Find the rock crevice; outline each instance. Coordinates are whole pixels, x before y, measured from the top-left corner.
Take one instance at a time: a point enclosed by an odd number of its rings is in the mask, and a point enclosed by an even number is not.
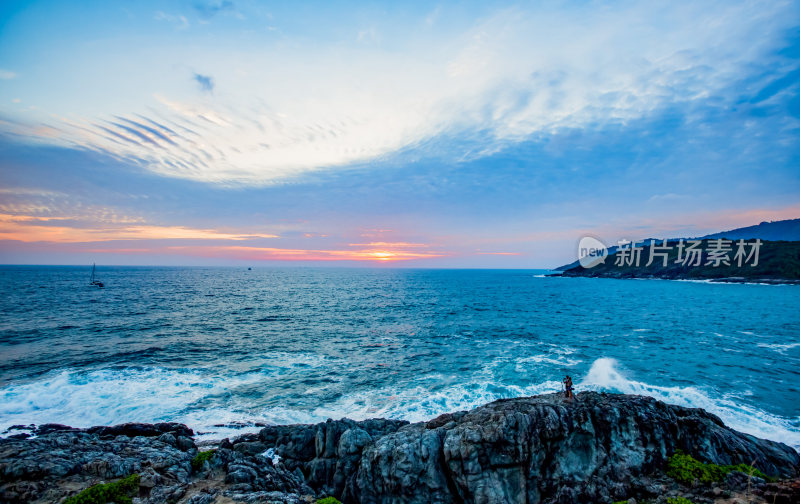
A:
[[[702,461],[719,464],[753,464],[768,475],[785,479],[799,476],[800,460],[796,451],[786,445],[756,438],[725,427],[718,417],[702,410],[669,405],[647,397],[584,392],[569,402],[557,394],[497,401],[470,411],[446,414],[427,422],[406,425],[373,419],[370,428],[359,427],[365,422],[331,421],[313,426],[267,427],[259,436],[287,459],[288,467],[300,467],[312,488],[323,493],[345,498],[350,502],[370,503],[553,502],[599,502],[624,499],[654,489],[648,476],[662,472],[669,456],[681,449]],[[313,431],[317,447],[313,449],[297,440],[309,439]],[[347,449],[335,444],[342,439],[347,440]]]

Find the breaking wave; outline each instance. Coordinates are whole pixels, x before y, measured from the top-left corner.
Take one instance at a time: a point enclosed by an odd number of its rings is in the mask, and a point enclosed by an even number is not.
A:
[[[0,389],[0,432],[12,426],[54,422],[80,427],[137,421],[142,422],[175,421],[187,424],[198,432],[200,439],[216,439],[256,430],[263,424],[309,423],[346,417],[358,420],[379,417],[423,421],[447,412],[470,409],[498,399],[561,391],[561,382],[550,380],[527,384],[500,383],[484,373],[471,375],[463,382],[437,385],[437,374],[417,384],[399,384],[349,392],[328,400],[319,400],[311,389],[308,402],[295,397],[284,405],[259,402],[258,390],[264,391],[265,379],[275,374],[275,368],[271,368],[234,375],[225,375],[202,369],[131,368],[89,371],[63,370],[27,383],[11,384]],[[628,378],[617,361],[609,358],[596,359],[576,387],[578,391],[587,390],[646,395],[668,403],[701,408],[716,414],[730,427],[756,436],[783,442],[800,449],[800,418],[785,418],[762,411],[733,396],[720,396],[693,386],[683,387],[654,385]],[[287,356],[276,368],[317,365],[322,362],[317,358],[299,355]],[[533,356],[522,360],[537,362],[551,360],[561,365],[571,364],[562,360]]]

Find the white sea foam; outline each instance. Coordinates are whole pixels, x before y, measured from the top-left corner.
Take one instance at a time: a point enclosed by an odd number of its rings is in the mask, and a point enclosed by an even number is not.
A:
[[[21,384],[12,384],[0,389],[0,432],[15,424],[38,424],[54,422],[80,427],[127,422],[173,421],[182,417],[188,406],[208,396],[230,393],[230,389],[239,386],[257,383],[264,378],[260,373],[251,373],[223,379],[201,370],[173,370],[158,368],[131,368],[122,370],[101,370],[84,373],[68,370],[45,376],[35,381]],[[223,417],[214,423],[226,422]]]
[[[561,356],[553,356],[549,354],[539,354],[522,358],[516,360],[517,364],[517,371],[521,373],[523,365],[522,367],[521,365],[529,362],[550,364],[561,367],[574,367],[583,361],[579,359],[572,359]]]
[[[774,350],[780,353],[784,353],[788,350],[795,348],[800,347],[800,341],[795,343],[783,344],[774,344],[758,343],[757,345],[758,347],[767,348]]]
[[[308,410],[279,407],[268,407],[246,416],[223,410],[194,411],[176,420],[198,429],[200,439],[216,439],[259,430],[255,423],[278,424],[311,423],[322,422],[330,418],[334,419],[349,418],[355,420],[363,420],[371,418],[392,418],[408,420],[412,422],[428,420],[444,413],[470,409],[499,399],[548,393],[560,390],[560,382],[550,381],[526,386],[499,386],[489,382],[473,382],[455,385],[437,390],[422,385],[404,388],[387,387],[348,394],[331,403]],[[233,428],[213,426],[216,424],[244,420],[251,425]],[[202,429],[196,426],[209,426]]]
[[[600,358],[594,362],[586,376],[576,388],[586,390],[607,391],[650,396],[667,403],[696,408],[702,408],[720,417],[726,425],[737,430],[763,438],[780,441],[800,450],[800,416],[792,419],[768,413],[740,402],[737,397],[729,396],[715,397],[713,393],[696,387],[673,387],[653,385],[627,378],[620,369],[617,360],[609,358]]]
[[[492,382],[476,381],[454,385],[437,390],[422,386],[400,389],[389,387],[377,390],[348,395],[333,404],[318,408],[313,412],[321,419],[329,417],[336,418],[345,417],[359,419],[379,417],[400,418],[412,421],[423,421],[447,412],[466,410],[503,398],[535,395],[545,393],[554,392],[560,389],[560,382],[550,381],[523,386],[509,385],[499,385]]]
[[[200,439],[217,439],[259,430],[258,424],[310,423],[346,417],[358,420],[377,417],[398,418],[414,421],[426,420],[447,412],[470,409],[498,399],[547,393],[562,390],[559,381],[543,381],[520,385],[499,382],[490,363],[458,382],[447,384],[453,377],[434,374],[417,378],[414,382],[350,392],[328,403],[288,407],[254,407],[246,397],[235,395],[235,388],[257,386],[273,375],[269,369],[222,376],[207,370],[182,370],[155,368],[136,368],[83,372],[68,370],[44,376],[33,382],[7,385],[0,390],[0,432],[15,424],[38,424],[54,422],[81,427],[129,422],[175,421],[187,424],[198,432]],[[738,430],[800,448],[800,418],[784,418],[746,405],[737,397],[723,396],[695,387],[675,387],[652,385],[629,378],[616,361],[607,357],[595,361],[576,389],[648,395],[668,403],[703,408],[721,417],[726,424]],[[564,366],[563,356],[547,357],[536,355],[520,360]],[[300,356],[292,361],[307,363],[308,358]],[[282,365],[291,365],[292,360],[287,356]]]
[[[130,368],[123,370],[104,370],[85,372],[66,370],[46,376],[32,382],[8,385],[0,390],[0,433],[14,425],[40,424],[54,422],[80,427],[128,422],[176,421],[187,424],[198,432],[200,439],[218,439],[258,430],[258,424],[310,423],[346,417],[358,420],[377,417],[400,418],[412,421],[426,420],[446,412],[469,409],[497,399],[556,391],[561,385],[557,382],[547,382],[523,386],[494,384],[487,376],[491,373],[477,372],[475,377],[488,379],[436,388],[443,377],[434,375],[422,377],[419,384],[405,387],[386,387],[347,394],[331,403],[305,409],[278,407],[254,408],[242,397],[235,396],[231,391],[237,387],[260,384],[269,374],[254,372],[224,378],[202,370],[177,370],[157,368]],[[197,406],[210,397],[224,398],[224,405]]]

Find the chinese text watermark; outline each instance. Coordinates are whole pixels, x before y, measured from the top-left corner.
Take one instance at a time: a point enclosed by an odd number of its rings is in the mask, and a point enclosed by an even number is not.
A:
[[[736,241],[719,238],[708,240],[693,239],[663,240],[659,244],[658,240],[650,240],[649,244],[621,240],[617,242],[614,266],[648,267],[654,264],[666,267],[671,263],[687,267],[709,266],[714,267],[735,265],[739,267],[747,265],[754,267],[758,265],[760,248],[763,242],[758,238],[750,242],[743,239]],[[591,268],[605,262],[610,252],[602,242],[595,238],[586,236],[580,240],[578,248],[578,259],[583,268]]]

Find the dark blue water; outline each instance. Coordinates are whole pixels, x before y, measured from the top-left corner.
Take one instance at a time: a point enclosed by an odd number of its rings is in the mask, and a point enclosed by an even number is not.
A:
[[[0,431],[13,424],[56,422],[82,426],[129,421],[177,420],[217,438],[232,431],[218,424],[266,422],[280,423],[383,416],[418,420],[496,399],[558,390],[563,375],[572,374],[578,388],[648,394],[668,402],[707,408],[737,429],[800,446],[800,287],[541,277],[541,271],[479,270],[167,268],[99,267],[104,290],[88,286],[90,268],[58,267],[0,267]]]

